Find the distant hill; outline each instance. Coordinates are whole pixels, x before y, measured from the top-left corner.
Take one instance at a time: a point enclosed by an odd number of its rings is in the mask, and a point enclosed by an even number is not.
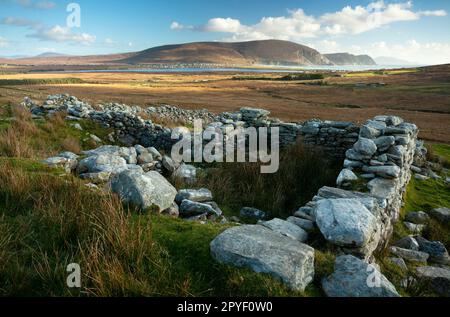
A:
[[[70,56],[66,54],[64,54],[53,52],[47,52],[40,54],[34,57],[39,58],[48,58],[57,57]]]
[[[332,54],[324,54],[324,56],[330,60],[330,61],[336,65],[375,65],[377,64],[370,56],[366,55],[355,55],[347,53],[336,53]]]
[[[313,48],[292,42],[279,40],[262,40],[260,41],[236,42],[200,42],[170,45],[156,47],[137,52],[105,55],[79,56],[66,55],[52,52],[43,53],[35,57],[2,60],[2,62],[14,65],[54,66],[85,65],[89,66],[102,65],[107,66],[149,64],[211,64],[244,66],[259,65],[290,66],[333,65],[376,65],[375,61],[369,56],[365,55],[356,56],[348,53],[327,54],[323,55]]]
[[[249,65],[259,64],[270,65],[324,65],[331,64],[329,60],[322,55],[317,51],[309,47],[291,42],[278,40],[265,40],[261,41],[237,42],[200,42],[156,47],[136,53],[136,55],[120,61],[129,64],[179,63],[201,63],[224,64]]]
[[[374,58],[378,65],[418,65],[418,63],[416,63],[400,59],[392,57],[381,56],[381,57]]]

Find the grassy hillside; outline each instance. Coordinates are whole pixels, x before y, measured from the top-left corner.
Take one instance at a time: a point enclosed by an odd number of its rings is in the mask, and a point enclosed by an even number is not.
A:
[[[141,213],[121,204],[117,196],[89,189],[82,180],[55,170],[51,170],[39,163],[41,159],[63,150],[70,150],[78,152],[95,146],[85,141],[86,134],[93,133],[103,137],[108,131],[82,121],[85,132],[76,130],[58,116],[50,120],[33,120],[25,109],[19,107],[3,106],[0,113],[0,224],[0,295],[19,296],[300,296],[320,294],[315,285],[310,286],[305,293],[291,292],[280,282],[266,275],[222,265],[213,260],[209,252],[209,242],[228,226],[217,224],[200,224],[148,213]],[[72,262],[81,264],[82,274],[82,289],[72,290],[66,287],[66,266]],[[323,261],[319,254],[318,262]]]

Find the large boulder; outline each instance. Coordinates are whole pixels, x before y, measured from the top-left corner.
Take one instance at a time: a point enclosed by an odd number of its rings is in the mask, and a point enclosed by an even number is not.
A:
[[[258,273],[267,273],[275,277],[280,279],[290,287],[295,290],[303,291],[308,284],[312,282],[314,275],[314,249],[296,240],[282,235],[262,226],[256,225],[245,225],[228,229],[214,239],[211,243],[210,247],[212,256],[219,262],[234,265],[240,267],[247,267]]]
[[[95,149],[83,152],[84,155],[91,156],[102,155],[119,156],[125,159],[128,165],[129,164],[136,164],[137,162],[137,152],[135,148],[133,147],[122,147],[111,145],[106,145]]]
[[[335,271],[332,275],[322,280],[322,287],[326,295],[330,297],[398,297],[400,296],[394,286],[383,274],[378,271],[376,267],[361,260],[351,255],[345,255],[337,258],[335,264]]]
[[[345,247],[363,247],[373,238],[377,228],[377,218],[364,206],[360,200],[356,199],[323,199],[318,202],[315,208],[316,223],[325,238],[334,244]]]
[[[111,190],[119,195],[123,201],[133,204],[143,209],[155,206],[159,208],[160,212],[171,207],[177,193],[176,189],[159,173],[152,171],[144,174],[139,172],[128,170],[114,176],[111,180],[110,183]]]
[[[127,163],[125,159],[117,155],[103,154],[96,155],[90,156],[80,161],[77,167],[78,174],[108,172],[117,174],[122,172],[128,169]]]

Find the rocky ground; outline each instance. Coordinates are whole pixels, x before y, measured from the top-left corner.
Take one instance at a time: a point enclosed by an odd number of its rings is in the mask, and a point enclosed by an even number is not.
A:
[[[120,104],[91,105],[68,95],[49,96],[42,106],[26,98],[23,104],[37,121],[62,113],[66,121],[76,129],[81,129],[80,120],[92,120],[113,131],[103,138],[89,133],[92,149],[76,153],[65,151],[41,161],[46,165],[74,175],[84,181],[87,189],[96,192],[111,192],[117,194],[121,201],[142,211],[151,211],[195,223],[225,225],[229,227],[210,241],[210,255],[219,262],[247,268],[260,273],[266,273],[284,282],[290,289],[302,292],[314,281],[318,271],[317,254],[328,252],[335,266],[320,281],[321,293],[334,297],[352,297],[399,296],[413,289],[425,289],[427,294],[450,296],[450,262],[447,247],[442,241],[431,241],[422,235],[435,220],[448,229],[450,216],[449,204],[425,211],[416,210],[401,216],[402,195],[406,192],[411,172],[417,182],[435,181],[446,183],[448,195],[448,172],[436,163],[427,161],[425,147],[417,138],[418,128],[394,116],[380,116],[366,122],[355,136],[354,126],[348,123],[314,121],[287,123],[269,117],[269,112],[262,109],[244,108],[237,112],[214,115],[205,110],[185,110],[170,106],[143,109],[139,107]],[[286,219],[268,219],[268,213],[249,206],[240,210],[239,217],[225,215],[209,189],[195,187],[198,178],[205,173],[204,168],[184,163],[177,163],[167,154],[168,138],[174,129],[155,122],[182,122],[188,127],[196,119],[204,119],[212,128],[226,130],[226,126],[278,126],[282,128],[282,139],[287,147],[302,136],[321,143],[320,138],[332,137],[333,142],[325,145],[342,148],[348,134],[357,142],[346,151],[344,166],[336,182],[337,188],[323,187],[313,200]],[[393,221],[402,223],[407,234],[396,241],[389,240],[395,227]],[[400,273],[390,280],[385,265]]]

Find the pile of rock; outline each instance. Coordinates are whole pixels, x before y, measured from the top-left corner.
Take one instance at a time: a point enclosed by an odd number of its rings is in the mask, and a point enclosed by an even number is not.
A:
[[[211,122],[215,120],[215,115],[205,109],[197,110],[189,110],[183,109],[179,107],[168,105],[163,105],[155,107],[149,107],[145,109],[145,112],[150,115],[169,120],[173,122],[181,122],[193,124],[194,120],[200,119],[207,123]]]
[[[323,121],[315,119],[306,122],[302,125],[300,131],[305,143],[314,146],[319,146],[329,154],[335,157],[342,158],[349,147],[350,147],[358,140],[359,127],[350,122],[332,121]]]

